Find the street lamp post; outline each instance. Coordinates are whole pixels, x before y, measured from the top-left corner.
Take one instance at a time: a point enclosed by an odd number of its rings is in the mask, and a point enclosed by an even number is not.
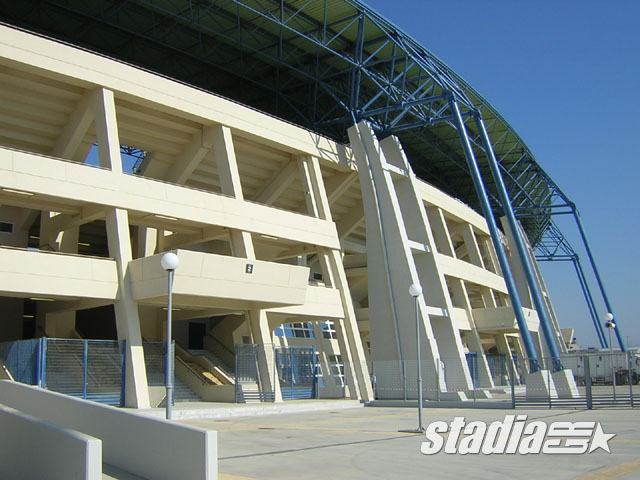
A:
[[[418,432],[424,432],[424,428],[422,422],[422,405],[423,401],[422,386],[420,343],[419,315],[418,300],[423,291],[421,285],[415,283],[410,286],[409,292],[412,297],[414,297],[415,303],[416,336],[417,352],[417,377],[418,399]]]
[[[173,358],[171,346],[172,336],[172,292],[173,278],[175,270],[179,265],[179,260],[176,254],[172,252],[168,252],[161,257],[161,265],[164,270],[168,272],[168,289],[167,312],[167,338],[165,360],[165,373],[166,395],[166,419],[169,420],[172,418],[172,403],[173,389],[172,368]]]
[[[612,374],[613,395],[614,403],[616,400],[616,380],[615,369],[613,359],[612,338],[612,330],[615,329],[615,324],[612,313],[607,312],[604,318],[606,322],[605,326],[607,327],[609,334],[610,361]]]

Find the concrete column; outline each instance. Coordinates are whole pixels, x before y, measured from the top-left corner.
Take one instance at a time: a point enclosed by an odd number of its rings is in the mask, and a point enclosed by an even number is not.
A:
[[[258,367],[260,378],[260,386],[263,392],[273,391],[276,403],[282,401],[279,383],[275,371],[275,361],[273,349],[272,332],[265,310],[249,310],[246,315],[253,342],[259,345]],[[227,126],[218,125],[211,128],[212,146],[220,180],[222,193],[240,200],[244,200],[231,131]],[[235,230],[230,230],[230,239],[233,256],[252,260],[256,259],[251,233]]]
[[[454,301],[459,304],[463,305],[472,328],[470,332],[466,335],[468,342],[468,346],[470,351],[478,354],[478,386],[484,388],[491,388],[494,386],[489,367],[486,359],[486,355],[478,332],[473,317],[473,310],[464,285],[463,280],[453,278],[449,280]]]
[[[119,209],[111,209],[106,212],[106,225],[109,255],[116,260],[119,286],[117,299],[114,305],[119,340],[126,340],[126,363],[125,406],[139,408],[150,408],[149,396],[137,303],[133,297],[127,271],[129,262],[133,260],[128,219],[128,211]],[[113,91],[100,88],[94,92],[92,105],[95,117],[95,124],[98,143],[98,158],[100,166],[110,169],[117,175],[122,175],[122,164]]]
[[[453,321],[453,304],[450,297],[446,281],[438,259],[436,245],[423,201],[419,193],[416,178],[398,140],[394,137],[389,137],[380,143],[387,163],[408,172],[406,176],[394,178],[388,169],[385,176],[392,181],[400,208],[398,220],[404,224],[412,258],[425,293],[422,299],[425,303],[426,312],[434,333],[441,359],[446,364],[445,375],[447,389],[466,390],[473,388],[460,333]],[[426,247],[423,251],[422,246]]]
[[[40,225],[40,248],[50,249],[53,251],[57,251],[74,254],[78,252],[79,227],[74,227],[60,233],[53,228],[54,222],[51,220],[55,217],[52,212],[43,211],[41,214]],[[75,311],[67,311],[54,313],[44,312],[44,329],[49,336],[56,338],[74,338],[75,328]]]
[[[279,383],[275,369],[275,360],[274,347],[271,330],[266,311],[262,310],[252,310],[247,312],[247,316],[251,337],[251,341],[259,346],[258,353],[258,370],[260,386],[262,392],[274,392],[274,402],[282,402],[282,397]]]
[[[435,374],[437,361],[442,358],[446,365],[446,387],[459,391],[472,389],[472,384],[459,332],[452,322],[452,306],[445,280],[437,260],[435,244],[428,221],[423,201],[418,193],[415,177],[397,139],[390,137],[379,143],[368,124],[363,122],[349,129],[351,144],[358,166],[365,210],[369,282],[369,300],[372,356],[374,360],[405,360],[409,363],[416,359],[415,332],[415,302],[408,292],[411,283],[421,283],[425,294],[418,299],[421,341],[421,358],[424,365],[425,384],[431,381],[427,376]],[[444,378],[440,377],[440,387],[445,388]],[[390,339],[396,339],[395,352]]]
[[[510,346],[507,340],[506,335],[502,334],[495,335],[496,343],[497,348],[500,354],[506,355],[505,365],[506,369],[505,375],[508,379],[510,376],[510,372],[516,371],[515,363],[514,363]],[[509,380],[514,381],[514,378]]]
[[[99,88],[94,94],[93,107],[95,115],[95,122],[98,145],[98,154],[99,164],[101,167],[110,169],[115,173],[122,173],[122,164],[120,152],[120,145],[117,126],[114,97],[113,92],[103,88]]]
[[[142,258],[156,254],[157,249],[158,239],[157,229],[139,226],[137,230],[136,247],[136,258]]]
[[[128,265],[132,258],[130,235],[127,211],[119,209],[112,209],[107,211],[106,224],[110,256],[116,260],[119,286],[118,300],[114,303],[117,328],[119,340],[126,340],[126,369],[125,406],[137,408],[150,408],[148,388],[137,304],[133,297],[127,271]]]
[[[430,207],[426,209],[428,219],[431,226],[433,236],[438,252],[456,259],[455,252],[451,238],[442,209],[435,207]]]
[[[327,281],[332,288],[338,289],[344,314],[344,321],[335,321],[342,359],[345,365],[345,379],[353,398],[360,398],[367,402],[373,400],[373,392],[371,387],[367,365],[349,287],[340,252],[333,249],[319,248],[317,253]],[[331,222],[331,215],[329,202],[323,181],[319,161],[314,157],[306,156],[299,159],[300,172],[308,211],[311,215]]]
[[[493,382],[482,343],[473,318],[473,310],[464,283],[461,279],[453,278],[449,278],[449,284],[451,288],[452,302],[464,308],[472,328],[471,332],[467,335],[469,349],[478,354],[478,382],[480,387],[490,388],[494,387]],[[435,207],[431,207],[427,209],[427,214],[435,242],[438,246],[438,249],[441,253],[455,258],[455,252],[448,227],[442,209]]]
[[[520,381],[520,375],[523,371],[522,369],[528,365],[527,361],[525,358],[525,351],[523,346],[521,337],[519,335],[512,338],[515,351],[516,355],[517,355],[518,365],[521,370],[516,373],[518,381]]]

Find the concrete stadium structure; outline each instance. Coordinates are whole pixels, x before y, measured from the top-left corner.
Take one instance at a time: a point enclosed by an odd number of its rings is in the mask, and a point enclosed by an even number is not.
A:
[[[180,360],[175,372],[204,400],[233,401],[236,381],[223,365],[237,363],[238,344],[255,346],[259,399],[283,400],[274,347],[314,347],[313,367],[325,378],[319,395],[359,399],[388,398],[415,397],[416,391],[398,390],[397,378],[416,378],[407,372],[417,359],[415,318],[417,314],[427,396],[460,398],[496,387],[499,374],[513,383],[525,376],[533,390],[574,395],[573,380],[558,360],[566,346],[533,252],[555,228],[550,220],[556,199],[566,197],[527,155],[520,140],[482,98],[436,61],[429,66],[441,76],[419,87],[425,97],[400,98],[397,105],[378,106],[372,93],[365,109],[362,105],[340,120],[297,125],[171,78],[172,72],[115,59],[9,25],[0,28],[0,223],[0,303],[3,313],[0,340],[6,342],[32,338],[106,338],[126,340],[124,406],[139,408],[157,406],[163,397],[148,381],[144,341],[166,341],[167,277],[159,262],[163,252],[174,250],[180,259],[173,286],[175,332]],[[498,167],[527,182],[507,193]],[[405,133],[414,128],[431,138],[430,149],[415,145]],[[20,27],[28,23],[24,14],[3,6],[2,16]],[[40,17],[31,28],[70,40]],[[502,354],[509,368],[497,374],[487,358]],[[443,155],[466,173],[462,181],[445,169]],[[412,283],[421,283],[425,292],[415,302],[407,291]],[[399,114],[393,122],[381,125],[379,115]],[[410,122],[415,107],[429,118]],[[365,46],[376,42],[361,40],[360,61],[364,67]],[[552,369],[555,386],[547,382],[542,369]],[[191,350],[209,351],[214,356],[206,360]],[[528,162],[508,160],[511,150]],[[488,159],[478,168],[479,149]],[[365,8],[357,2],[344,2],[351,8]],[[494,218],[504,216],[501,232]],[[521,208],[517,224],[512,206]],[[250,105],[270,111],[258,100]],[[380,21],[369,10],[367,21]],[[238,101],[253,94],[239,91]],[[494,181],[482,182],[489,171]]]

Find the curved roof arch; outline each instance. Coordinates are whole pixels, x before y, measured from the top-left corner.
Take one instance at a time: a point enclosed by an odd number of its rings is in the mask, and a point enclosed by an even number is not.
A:
[[[456,130],[446,117],[447,95],[452,93],[467,110],[478,109],[484,119],[514,207],[533,245],[538,245],[552,226],[551,213],[574,210],[574,206],[542,168],[522,139],[493,106],[442,61],[401,30],[357,0],[103,0],[94,3],[81,0],[25,0],[0,4],[0,16],[4,21],[60,39],[157,72],[248,105],[346,143],[348,127],[361,118],[368,120],[381,137],[393,134],[399,138],[417,176],[481,211]],[[496,216],[502,210],[472,122],[467,125]]]

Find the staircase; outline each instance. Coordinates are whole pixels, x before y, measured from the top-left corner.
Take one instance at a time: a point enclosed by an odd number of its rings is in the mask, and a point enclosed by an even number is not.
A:
[[[180,379],[176,376],[174,380],[174,403],[197,402],[201,402],[202,400],[193,390]]]
[[[229,366],[216,355],[208,350],[202,349],[187,349],[186,351],[193,356],[197,356],[200,355],[206,358],[223,373],[230,379],[232,380],[235,378],[235,374],[234,369]]]
[[[216,385],[224,385],[224,383],[219,379],[210,371],[199,364],[194,362],[186,361],[185,360],[185,364],[194,372],[205,379],[211,384]]]
[[[263,401],[272,401],[271,396],[269,399],[265,399],[265,395],[260,392],[259,386],[255,383],[239,383],[236,388],[236,403],[260,403]]]

